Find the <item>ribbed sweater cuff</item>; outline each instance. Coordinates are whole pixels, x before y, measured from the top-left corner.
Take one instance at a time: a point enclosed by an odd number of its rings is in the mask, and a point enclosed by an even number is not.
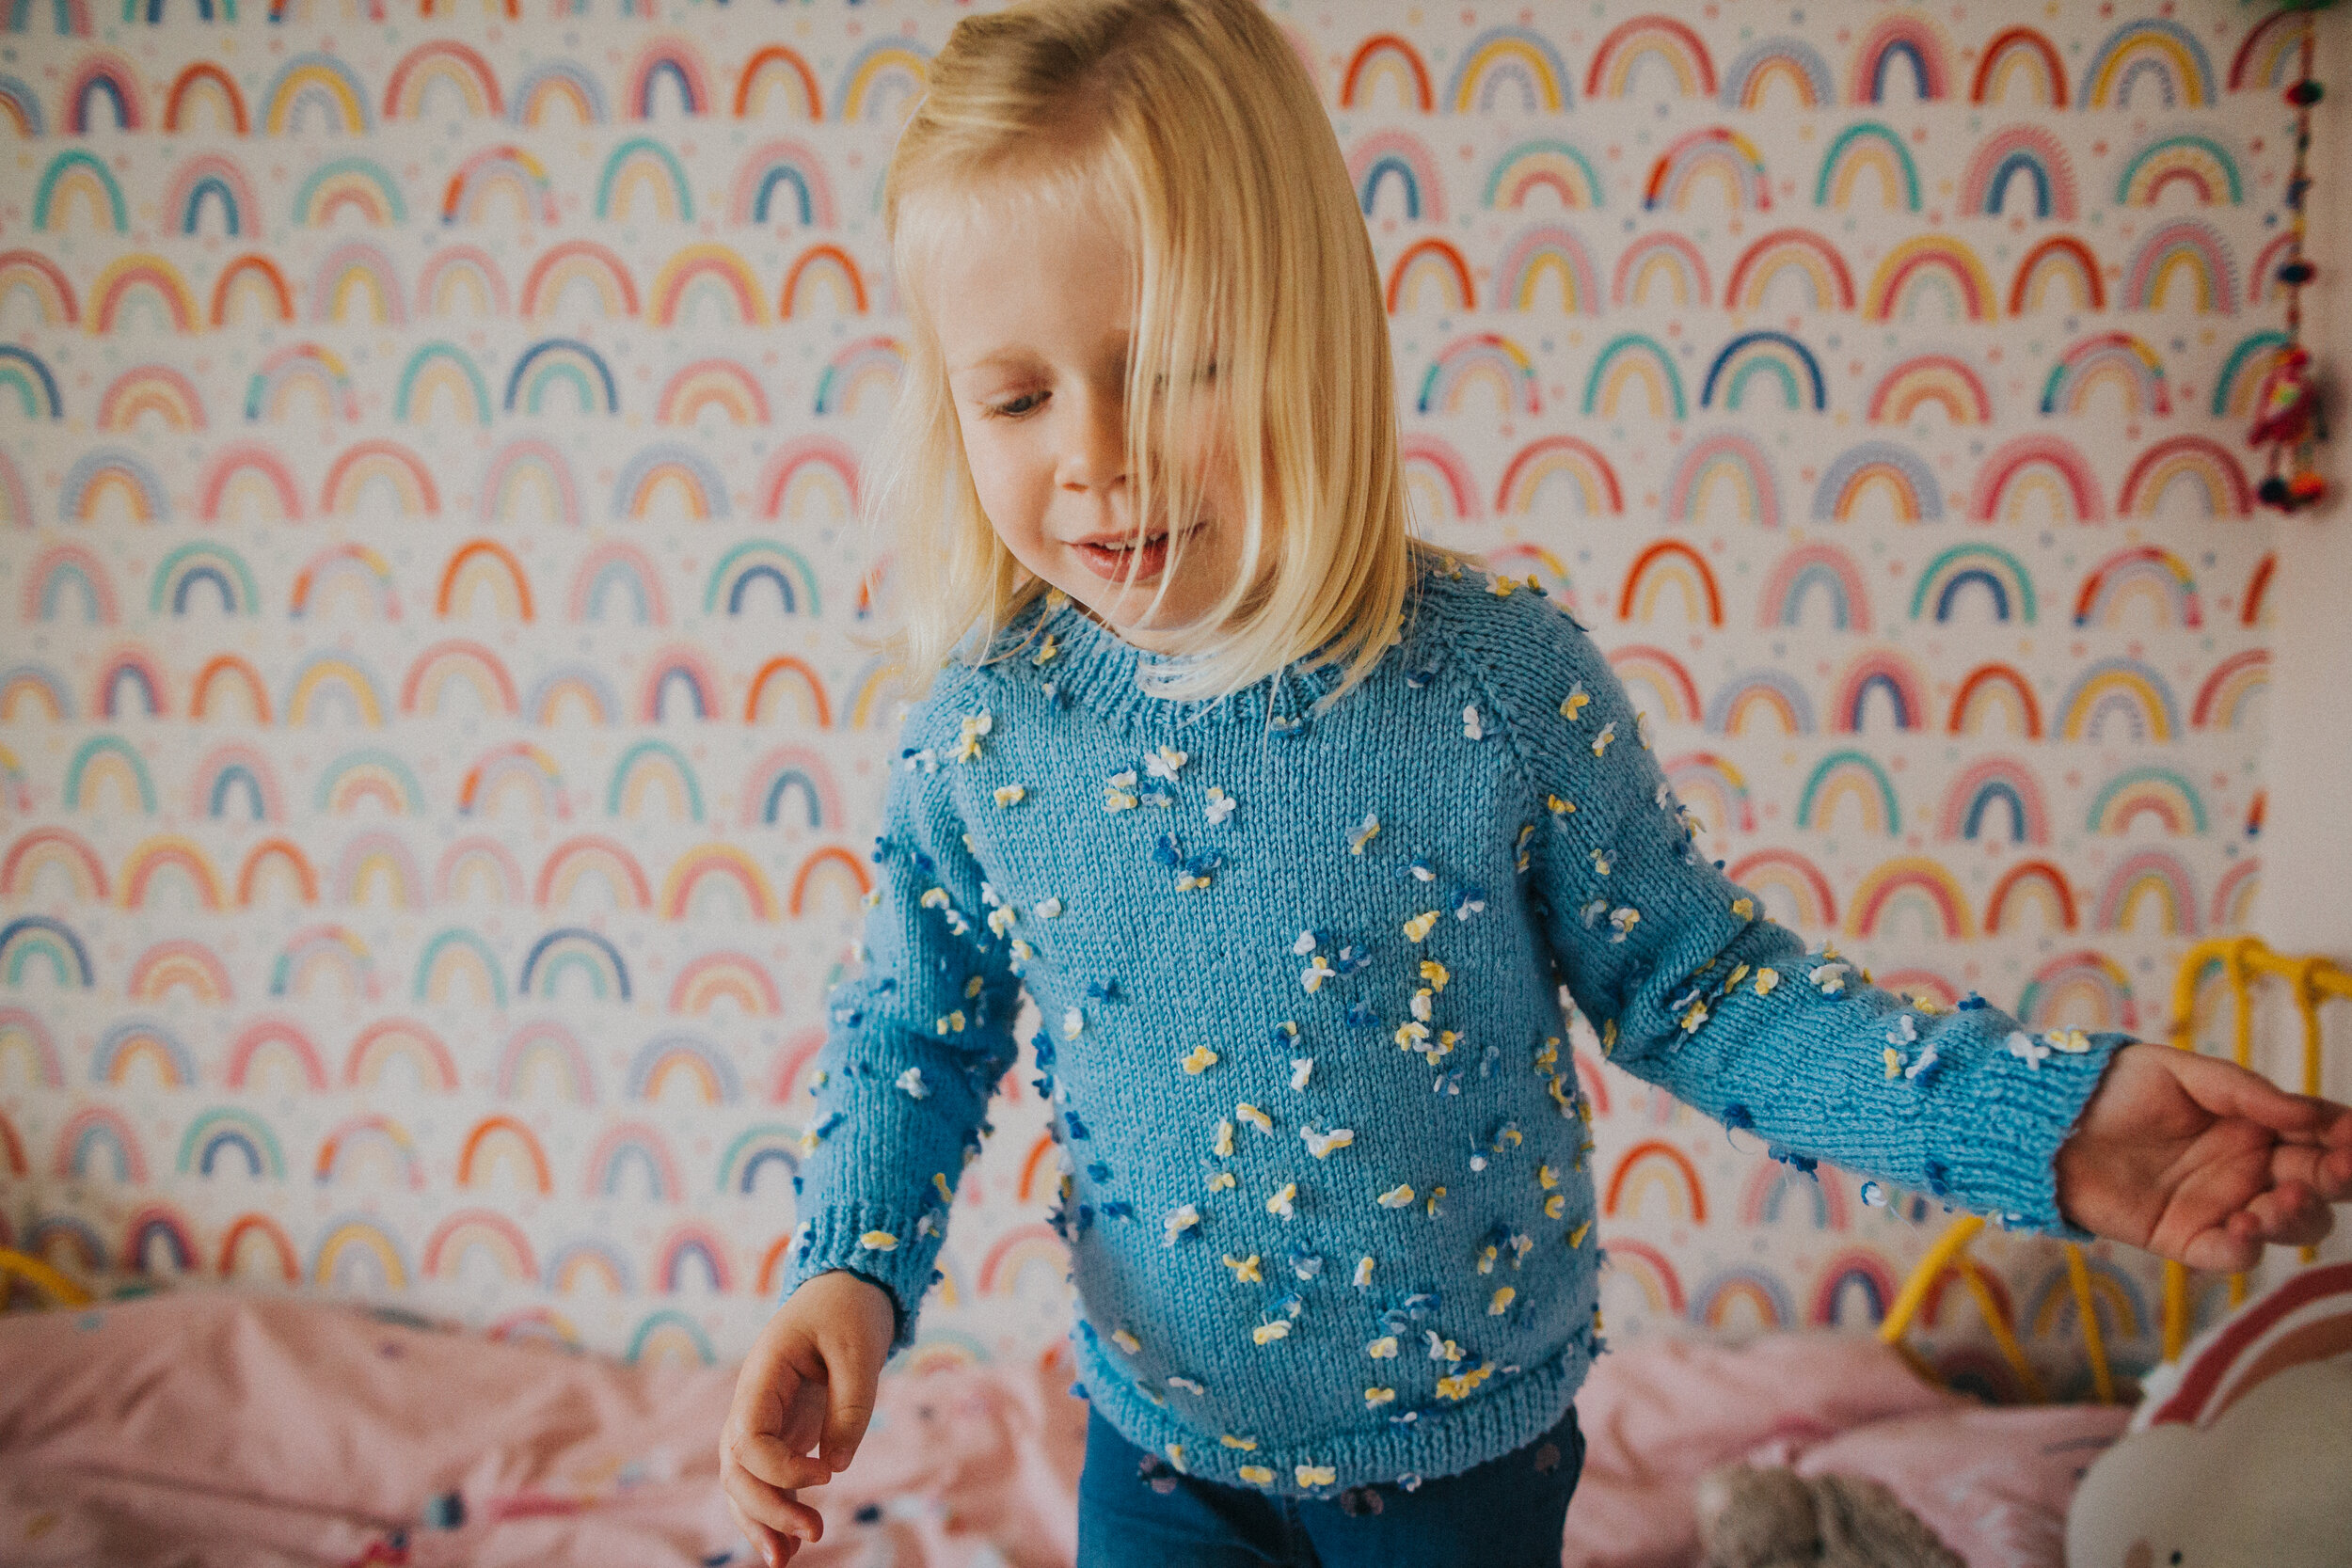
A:
[[[934,1262],[944,1238],[940,1232],[919,1237],[914,1216],[869,1205],[829,1206],[807,1217],[783,1282],[782,1296],[787,1297],[807,1279],[836,1269],[852,1273],[890,1292],[897,1314],[897,1325],[890,1350],[893,1354],[912,1345],[921,1304],[931,1284]],[[882,1235],[895,1239],[894,1247],[871,1243]]]
[[[2078,1243],[2094,1240],[2092,1233],[2063,1218],[2057,1191],[2056,1154],[2073,1131],[2118,1047],[2132,1042],[2132,1036],[2108,1032],[2089,1035],[2090,1049],[2074,1052],[2043,1048],[2061,1030],[2027,1035],[2026,1051],[2039,1059],[2036,1066],[2026,1068],[2025,1059],[1987,1063],[1996,1070],[1978,1072],[1973,1083],[1978,1099],[1964,1123],[1947,1117],[1926,1126],[1931,1183],[1941,1166],[1950,1190],[2000,1216],[2007,1228],[2054,1234]],[[2008,1053],[2008,1041],[1997,1041],[1992,1050]]]

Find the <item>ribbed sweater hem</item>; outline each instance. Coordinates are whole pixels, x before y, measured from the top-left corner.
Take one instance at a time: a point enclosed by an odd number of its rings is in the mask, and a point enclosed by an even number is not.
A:
[[[1558,1424],[1590,1370],[1595,1336],[1579,1331],[1552,1360],[1499,1377],[1491,1387],[1453,1409],[1425,1410],[1411,1423],[1289,1444],[1260,1440],[1255,1449],[1233,1449],[1148,1400],[1099,1345],[1083,1334],[1071,1340],[1089,1402],[1130,1442],[1179,1465],[1186,1474],[1242,1489],[1297,1498],[1330,1498],[1352,1487],[1458,1474],[1526,1446]],[[1327,1483],[1300,1484],[1300,1467],[1329,1468]],[[1271,1471],[1271,1479],[1250,1480],[1240,1473],[1246,1465]],[[1589,1299],[1570,1320],[1589,1323],[1594,1313]]]

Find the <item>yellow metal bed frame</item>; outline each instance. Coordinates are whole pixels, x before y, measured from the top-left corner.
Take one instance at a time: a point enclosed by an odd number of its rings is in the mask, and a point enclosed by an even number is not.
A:
[[[87,1305],[92,1298],[88,1291],[40,1258],[9,1248],[0,1248],[0,1303],[5,1303],[14,1283],[20,1279],[37,1291],[44,1292],[58,1306],[73,1307]]]
[[[2280,956],[2251,935],[2206,940],[2191,947],[2180,962],[2173,990],[2170,1043],[2180,1049],[2195,1051],[2195,1006],[2199,985],[2210,968],[2218,963],[2230,988],[2233,1007],[2233,1053],[2238,1065],[2250,1068],[2253,1033],[2253,981],[2262,975],[2287,982],[2302,1025],[2302,1093],[2318,1094],[2321,1082],[2320,1006],[2328,999],[2352,1000],[2352,974],[2325,958]],[[1985,1221],[1979,1216],[1966,1215],[1954,1221],[1908,1276],[1880,1328],[1880,1335],[1931,1382],[1941,1382],[1923,1356],[1903,1343],[1903,1337],[1947,1270],[1954,1270],[1969,1291],[2003,1355],[2028,1399],[2040,1403],[2047,1397],[1998,1299],[1967,1252]],[[2090,1269],[2079,1245],[2063,1243],[2071,1287],[2098,1401],[2116,1401],[2115,1380],[2093,1303]],[[2189,1328],[2188,1269],[2167,1259],[2162,1319],[2163,1358],[2176,1361],[2186,1343]],[[2233,1307],[2245,1298],[2245,1275],[2230,1275],[2230,1299]],[[2300,1256],[2311,1262],[2314,1249],[2306,1246]]]

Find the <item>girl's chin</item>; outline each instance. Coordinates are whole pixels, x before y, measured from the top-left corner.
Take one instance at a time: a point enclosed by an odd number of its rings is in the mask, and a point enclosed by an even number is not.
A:
[[[1147,585],[1131,593],[1127,606],[1119,606],[1120,591],[1114,586],[1081,594],[1073,591],[1070,595],[1092,620],[1124,641],[1148,652],[1163,651],[1159,645],[1172,639],[1190,624],[1171,604],[1163,604],[1155,616],[1148,613],[1152,590]]]

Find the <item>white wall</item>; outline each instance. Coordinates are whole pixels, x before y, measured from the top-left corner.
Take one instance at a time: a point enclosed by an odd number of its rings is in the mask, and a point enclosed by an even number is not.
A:
[[[2352,960],[2352,511],[2342,496],[2352,476],[2343,453],[2352,436],[2345,398],[2352,389],[2352,16],[2322,13],[2318,76],[2328,90],[2315,117],[2309,252],[2319,266],[2318,282],[2305,293],[2307,339],[2333,386],[2336,440],[2322,461],[2336,494],[2322,509],[2279,521],[2266,775],[2269,797],[2256,929],[2268,942],[2286,951],[2319,951]]]

